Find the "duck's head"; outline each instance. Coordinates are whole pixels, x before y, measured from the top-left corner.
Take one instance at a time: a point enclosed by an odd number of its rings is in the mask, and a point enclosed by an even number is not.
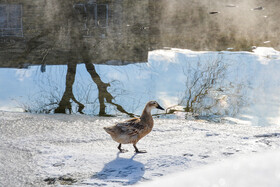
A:
[[[148,107],[152,109],[155,108],[162,110],[166,110],[160,106],[156,101],[149,101],[147,104]]]

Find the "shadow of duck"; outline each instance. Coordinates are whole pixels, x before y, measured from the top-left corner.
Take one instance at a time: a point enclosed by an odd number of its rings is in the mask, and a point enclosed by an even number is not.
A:
[[[123,158],[119,157],[120,152],[119,154],[118,152],[116,159],[115,159],[108,163],[104,165],[104,168],[99,172],[92,176],[93,179],[97,179],[102,180],[107,182],[120,183],[124,185],[131,185],[136,183],[141,179],[145,172],[145,167],[141,162],[135,161],[133,160],[136,155],[135,153],[131,158]]]

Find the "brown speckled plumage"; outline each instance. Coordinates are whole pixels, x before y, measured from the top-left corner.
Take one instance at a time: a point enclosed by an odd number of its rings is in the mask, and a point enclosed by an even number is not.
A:
[[[154,101],[149,101],[146,105],[144,109],[140,118],[133,118],[129,120],[122,122],[110,127],[104,127],[104,130],[109,134],[110,134],[113,140],[119,143],[119,145],[118,149],[122,152],[126,152],[126,150],[121,149],[121,144],[133,144],[134,148],[137,153],[143,153],[146,151],[139,151],[136,146],[136,144],[139,140],[145,136],[150,133],[154,125],[153,120],[151,113],[152,108],[157,108],[163,110],[164,110],[158,103]]]

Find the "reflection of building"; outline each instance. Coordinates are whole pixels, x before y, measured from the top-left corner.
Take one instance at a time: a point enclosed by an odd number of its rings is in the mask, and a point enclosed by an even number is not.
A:
[[[22,26],[22,6],[19,4],[0,4],[0,37],[11,36],[23,37]]]
[[[266,11],[253,11],[226,7],[227,0],[213,1],[213,2],[189,0],[143,0],[139,1],[125,0],[74,0],[70,1],[46,0],[0,0],[0,67],[26,67],[26,64],[66,64],[70,61],[74,63],[83,62],[104,63],[109,61],[120,64],[147,61],[148,50],[158,49],[164,47],[186,48],[196,50],[225,50],[229,48],[235,50],[250,50],[252,46],[267,46],[279,48],[280,44],[278,37],[280,31],[279,27],[275,22],[279,16],[279,10],[272,7],[277,7],[279,0],[273,0],[268,6],[271,12],[270,16],[264,18]],[[224,14],[208,14],[214,10],[219,10]],[[262,43],[267,40],[272,41],[267,44]],[[245,20],[256,20],[251,23]]]
[[[116,0],[112,1],[106,0],[84,0],[75,2],[48,0],[39,0],[35,1],[29,0],[12,0],[0,1],[0,67],[25,67],[27,63],[31,65],[42,64],[66,64],[70,61],[76,63],[83,62],[86,55],[90,62],[96,63],[115,62],[119,64],[135,62],[146,62],[151,41],[150,36],[149,0],[138,1],[136,2],[128,0]]]
[[[108,23],[109,11],[108,12],[109,7],[108,4],[104,4],[88,3],[79,3],[74,5],[74,9],[83,17],[84,21],[84,26],[83,30],[85,31],[85,35],[83,36],[90,36],[90,32],[95,28],[97,27],[102,28],[106,28],[108,27]]]

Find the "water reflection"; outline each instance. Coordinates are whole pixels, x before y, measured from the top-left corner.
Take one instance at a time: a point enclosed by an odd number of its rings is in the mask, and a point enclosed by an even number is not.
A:
[[[60,113],[81,113],[105,116],[116,115],[127,115],[131,116],[139,114],[147,100],[155,99],[168,109],[168,113],[179,117],[188,118],[189,113],[195,114],[199,118],[207,116],[234,116],[246,121],[250,120],[260,124],[277,124],[279,106],[277,97],[280,78],[278,74],[280,54],[276,59],[265,58],[260,60],[260,56],[253,53],[243,52],[195,52],[187,50],[174,50],[161,50],[149,52],[149,63],[138,63],[121,66],[117,65],[95,65],[91,63],[76,64],[64,66],[46,66],[46,71],[42,73],[39,66],[33,66],[28,69],[18,70],[9,70],[6,75],[12,83],[8,87],[9,95],[15,98],[20,95],[24,98],[18,98],[19,103],[24,103],[23,108],[29,112]],[[23,92],[21,87],[26,87],[33,90]],[[16,83],[16,87],[11,86]],[[18,93],[17,88],[21,88]]]
[[[83,112],[82,112],[85,107],[84,104],[80,103],[75,97],[73,93],[73,85],[75,80],[76,70],[77,65],[73,63],[71,63],[67,65],[66,81],[65,86],[65,90],[63,95],[59,103],[58,104],[58,108],[57,106],[54,110],[55,113],[64,113],[69,112],[67,113],[72,113],[72,106],[71,101],[77,104],[78,106],[78,112],[83,114]]]
[[[278,1],[267,3],[265,9],[255,10],[255,2],[240,3],[236,5],[228,5],[226,0],[217,2],[209,1],[184,1],[150,0],[136,1],[122,0],[108,1],[104,0],[70,1],[41,0],[37,1],[23,0],[0,2],[0,72],[2,89],[0,95],[0,108],[5,110],[19,107],[27,112],[46,113],[76,113],[106,116],[123,114],[131,116],[140,114],[144,104],[151,99],[159,100],[166,107],[170,109],[166,112],[178,115],[179,111],[194,113],[199,116],[209,116],[213,115],[224,116],[235,116],[244,111],[253,116],[264,114],[261,106],[249,107],[256,104],[254,90],[258,89],[258,94],[263,92],[257,80],[249,77],[259,72],[266,88],[270,79],[266,79],[264,74],[279,68],[261,65],[264,60],[248,53],[231,53],[219,52],[197,53],[184,50],[177,50],[153,51],[167,46],[203,50],[251,50],[253,45],[272,46],[279,49],[279,40],[275,36],[280,35],[280,30],[275,22],[279,16],[279,11],[275,9],[279,3]],[[263,119],[273,114],[273,118],[278,114],[278,105],[273,107],[274,112],[264,115]],[[264,102],[268,100],[274,102],[276,90],[272,88],[272,94]],[[277,83],[278,76],[274,75],[272,82]],[[265,73],[259,70],[264,67],[269,67]]]
[[[128,115],[132,117],[135,114],[127,112],[121,105],[114,102],[114,98],[110,92],[108,91],[108,87],[110,87],[110,84],[108,83],[104,83],[101,79],[99,75],[97,73],[93,64],[89,63],[88,62],[85,66],[93,81],[97,86],[98,90],[99,111],[99,115],[103,116],[108,115],[106,112],[106,107],[105,102],[112,105],[116,107],[116,109],[120,112]]]

